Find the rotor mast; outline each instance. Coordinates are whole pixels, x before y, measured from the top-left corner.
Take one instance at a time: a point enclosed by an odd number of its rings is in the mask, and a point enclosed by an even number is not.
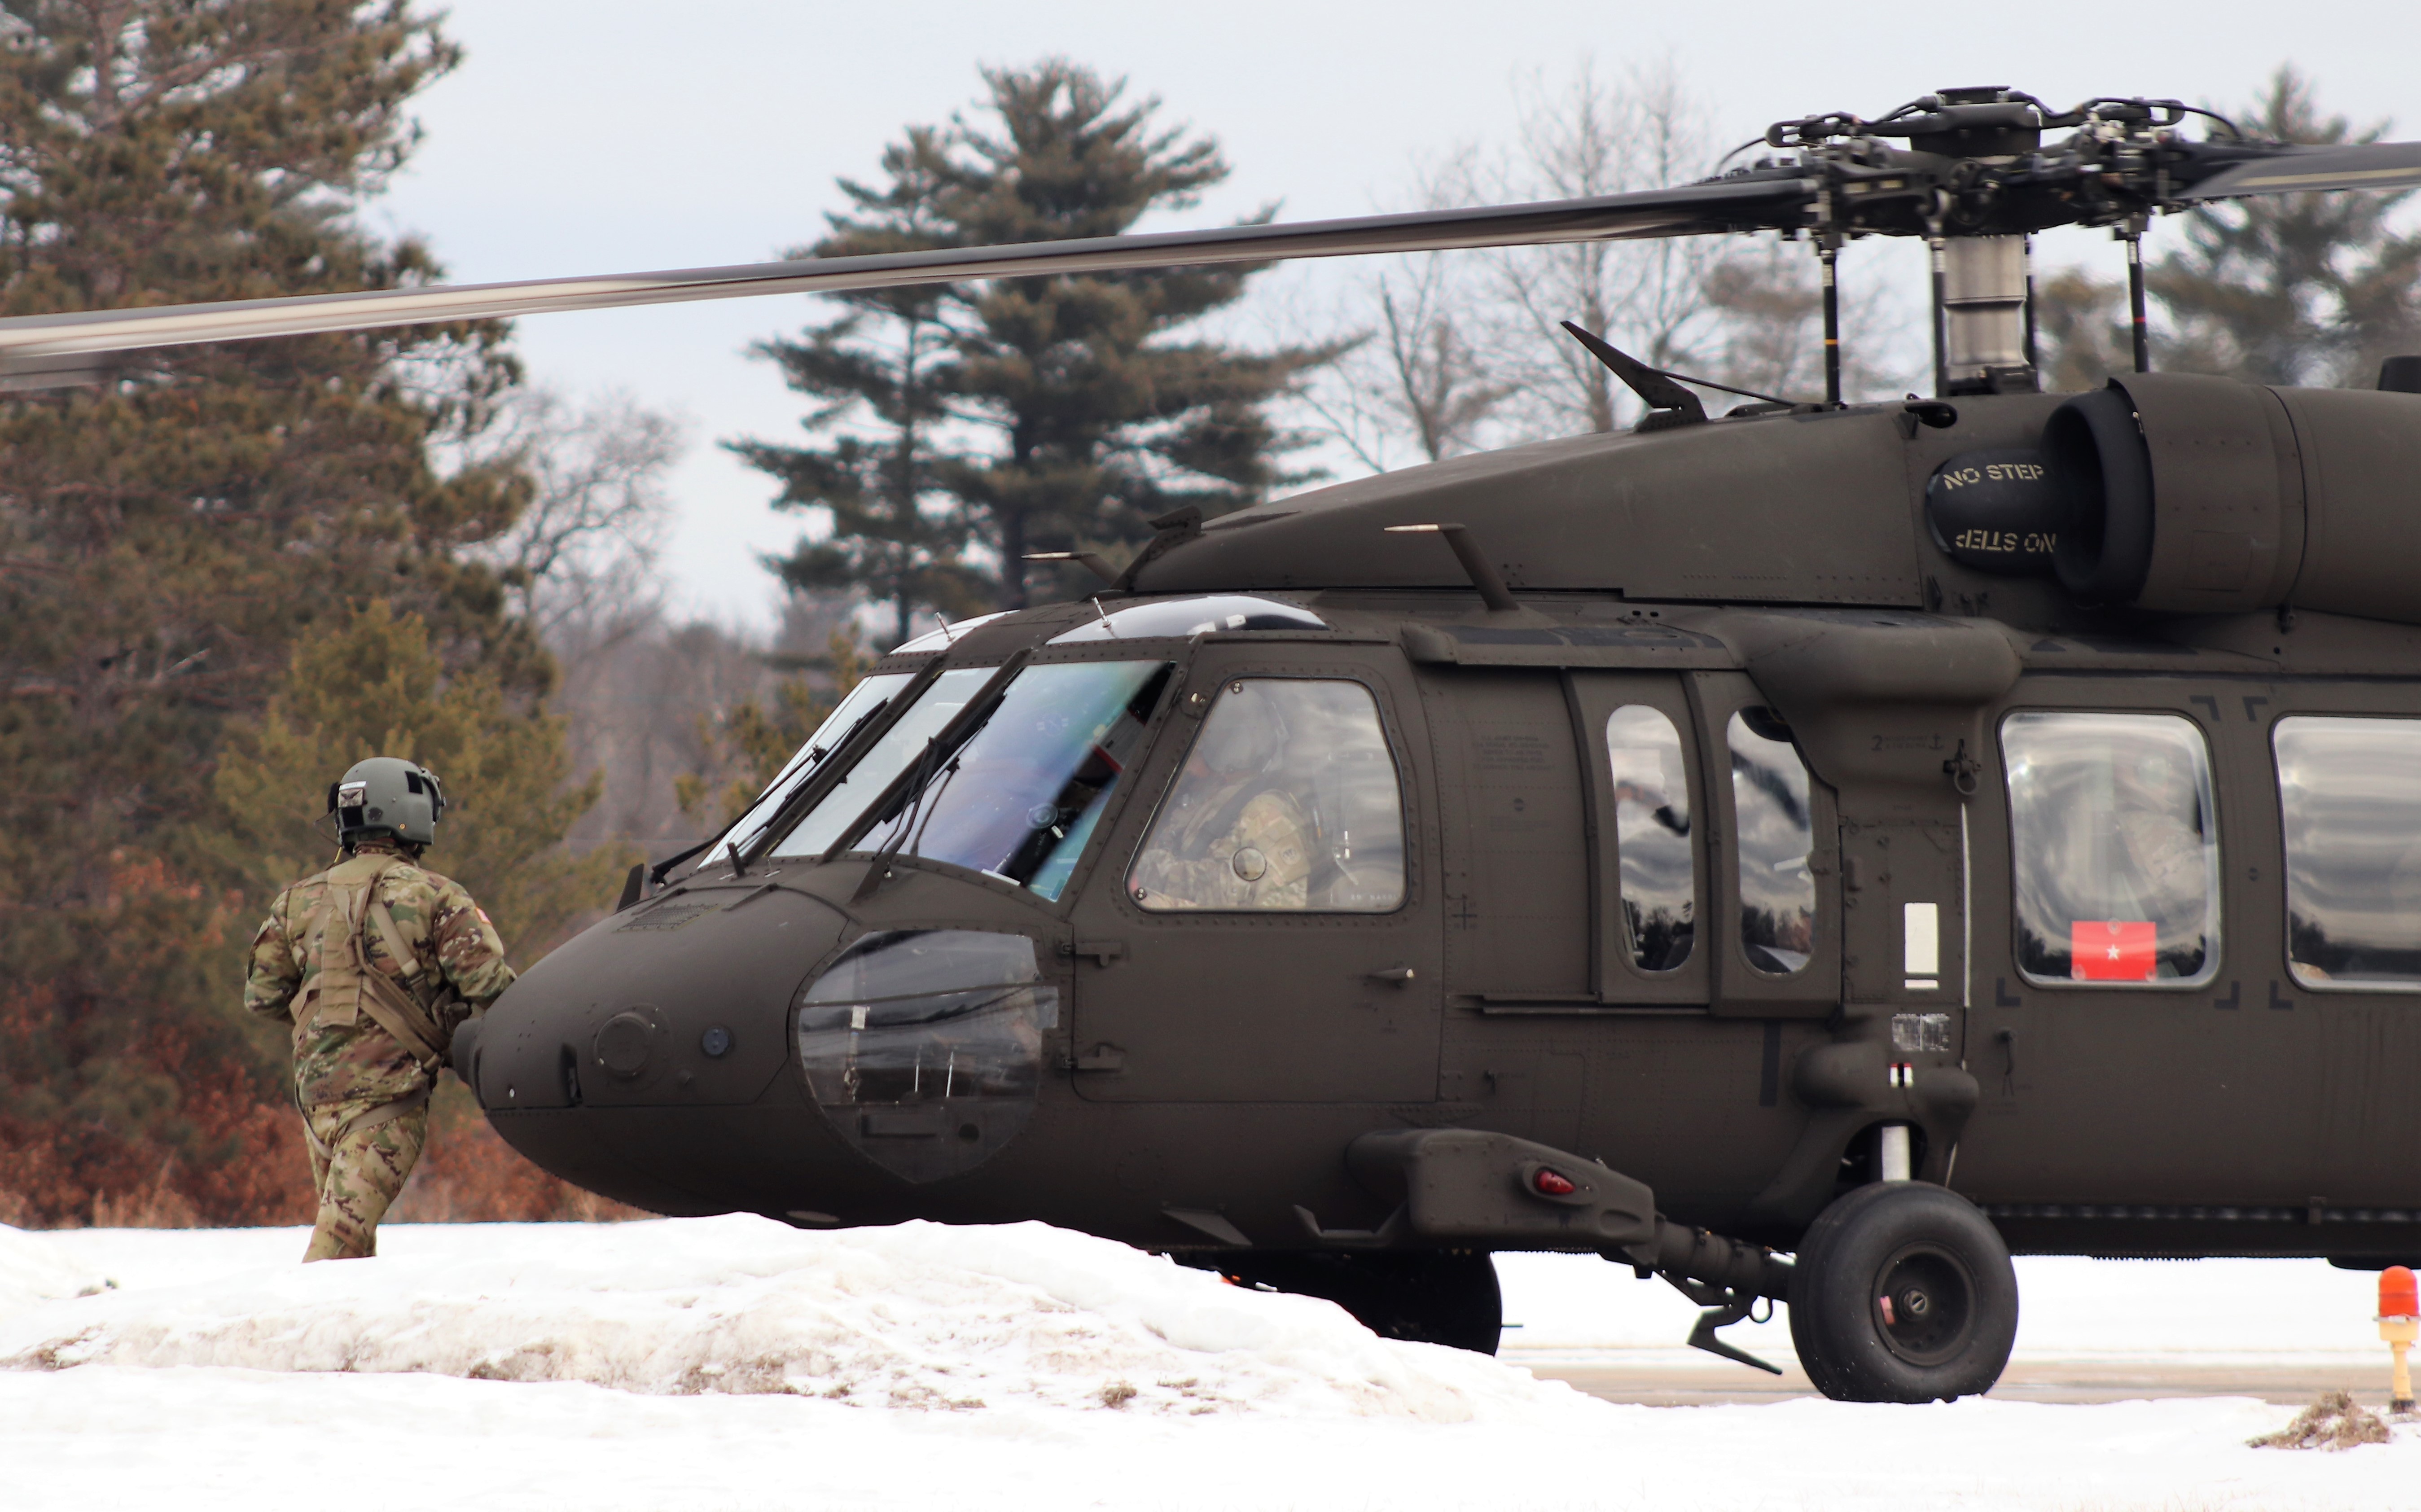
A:
[[[1942,242],[1937,320],[1943,351],[1938,376],[1941,397],[1974,394],[2037,392],[2040,385],[2027,336],[2032,322],[2028,238],[2021,235],[1951,236]]]
[[[2034,349],[2030,240],[2025,234],[1959,232],[1948,215],[1947,193],[1926,222],[1934,274],[1932,282],[1937,397],[2039,391]],[[2006,168],[2040,149],[2044,114],[2031,98],[1996,86],[1945,89],[1919,103],[1921,111],[1904,122],[1908,151]]]

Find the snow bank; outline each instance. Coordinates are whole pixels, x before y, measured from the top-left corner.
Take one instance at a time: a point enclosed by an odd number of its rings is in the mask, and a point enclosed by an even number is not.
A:
[[[0,1224],[0,1321],[47,1302],[79,1297],[109,1289],[113,1283],[72,1260],[45,1237]]]
[[[1986,1399],[1913,1408],[1797,1401],[1664,1410],[1599,1403],[1497,1361],[1377,1340],[1323,1302],[1239,1290],[1113,1244],[1033,1225],[801,1233],[751,1218],[602,1225],[398,1225],[383,1232],[382,1259],[302,1268],[303,1230],[0,1232],[0,1486],[8,1512],[156,1505],[207,1512],[345,1506],[363,1512],[569,1505],[589,1512],[877,1507],[888,1512],[1385,1507],[1391,1512],[1683,1506],[1712,1512],[2289,1511],[2421,1507],[2421,1436],[2333,1454],[2251,1450],[2243,1441],[2286,1424],[2295,1409],[2234,1397],[2062,1406]],[[2208,1360],[2211,1351],[2364,1350],[2354,1383],[2384,1380],[2384,1352],[2366,1339],[2369,1279],[2307,1262],[2132,1263],[2020,1261],[2036,1347]],[[1667,1289],[1592,1261],[1510,1255],[1501,1262],[1515,1338],[1576,1348],[1677,1345],[1695,1310]],[[369,1430],[405,1447],[365,1473]]]
[[[2285,1424],[2294,1410],[2237,1398],[2056,1406],[1979,1400],[1910,1409],[1798,1399],[1770,1406],[1664,1409],[1586,1403],[1580,1413],[1499,1414],[1448,1426],[1382,1417],[1294,1418],[1266,1411],[1184,1415],[1009,1404],[982,1411],[868,1411],[808,1396],[647,1395],[569,1382],[520,1384],[429,1376],[93,1367],[45,1374],[0,1371],[0,1504],[12,1512],[83,1512],[91,1507],[173,1507],[179,1512],[412,1512],[569,1507],[584,1512],[1062,1512],[1091,1507],[1180,1512],[1376,1509],[1397,1512],[1549,1512],[1679,1508],[1710,1512],[2326,1512],[2421,1508],[2421,1442],[2410,1437],[2335,1454],[2252,1450],[2242,1441]]]
[[[23,1368],[207,1366],[285,1372],[420,1373],[504,1381],[578,1381],[651,1395],[789,1394],[914,1409],[970,1410],[1012,1402],[1183,1415],[1275,1410],[1291,1419],[1351,1416],[1455,1424],[1491,1413],[1580,1411],[1585,1400],[1569,1388],[1460,1351],[1380,1340],[1328,1302],[1237,1288],[1124,1246],[1033,1224],[987,1228],[919,1224],[814,1235],[750,1216],[608,1225],[478,1225],[390,1236],[380,1259],[304,1267],[288,1261],[196,1281],[51,1302],[0,1321],[0,1365]]]

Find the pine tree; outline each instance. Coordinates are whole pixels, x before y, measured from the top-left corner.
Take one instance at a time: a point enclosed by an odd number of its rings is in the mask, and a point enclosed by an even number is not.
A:
[[[2088,269],[2069,266],[2038,282],[2035,291],[2035,311],[2041,351],[2041,378],[2046,392],[2080,392],[2101,387],[2110,375],[2130,371],[2133,363],[2124,281],[2097,278]]]
[[[989,522],[988,543],[1001,564],[1002,605],[1021,608],[1028,600],[1028,550],[1082,548],[1115,557],[1150,535],[1149,520],[1189,504],[1211,516],[1250,503],[1289,480],[1277,460],[1294,442],[1269,418],[1268,405],[1335,351],[1303,347],[1243,353],[1212,339],[1171,340],[1182,328],[1237,302],[1258,264],[992,282],[971,292],[956,390],[1000,441],[992,454],[945,466],[949,489]],[[961,120],[944,184],[951,226],[968,244],[1118,235],[1153,211],[1191,208],[1230,171],[1211,139],[1155,124],[1156,100],[1120,107],[1124,86],[1061,58],[1023,70],[986,69],[993,129]],[[1099,588],[1086,573],[1062,569],[1047,575],[1060,596]]]
[[[1257,265],[1026,279],[843,298],[850,312],[796,342],[769,344],[793,386],[825,403],[806,422],[836,439],[810,449],[739,442],[741,455],[785,480],[782,507],[820,504],[836,517],[831,541],[801,549],[782,568],[791,583],[824,588],[846,583],[893,606],[903,636],[909,604],[965,604],[975,570],[959,552],[970,538],[999,567],[987,595],[1007,608],[1028,601],[1029,550],[1083,549],[1116,559],[1150,534],[1149,520],[1188,504],[1210,515],[1252,502],[1291,477],[1277,460],[1296,442],[1272,422],[1267,406],[1340,348],[1289,348],[1255,354],[1179,332],[1238,300]],[[985,119],[912,130],[884,155],[885,186],[841,185],[854,208],[814,250],[823,255],[1118,235],[1153,211],[1189,208],[1229,173],[1211,139],[1155,125],[1156,101],[1121,106],[1123,85],[1055,58],[1023,70],[986,70]],[[1044,580],[1064,595],[1098,589],[1087,573],[1052,571]],[[849,429],[872,414],[872,435]]]
[[[803,425],[826,439],[815,445],[782,445],[748,440],[726,443],[728,448],[784,484],[774,507],[828,509],[834,529],[824,541],[804,541],[776,567],[787,585],[807,592],[854,589],[894,610],[896,643],[910,639],[914,614],[926,607],[958,618],[976,612],[990,596],[979,569],[963,559],[970,533],[963,510],[937,490],[937,470],[946,458],[937,434],[949,419],[950,381],[955,373],[949,316],[957,296],[946,285],[834,295],[844,313],[807,330],[802,339],[763,342],[755,350],[779,363],[789,387],[818,401]],[[941,204],[946,150],[931,128],[914,128],[882,158],[888,182],[879,189],[841,179],[852,212],[831,215],[829,234],[791,257],[828,257],[933,249],[957,243]]]
[[[573,857],[559,849],[567,830],[597,801],[602,775],[573,783],[566,757],[561,717],[513,706],[493,673],[480,668],[448,676],[424,620],[380,600],[355,612],[342,628],[314,636],[298,646],[287,676],[262,713],[230,729],[212,784],[223,816],[206,842],[261,905],[283,885],[328,864],[334,848],[324,822],[326,785],[357,761],[380,754],[412,758],[437,774],[449,800],[428,866],[464,883],[493,922],[511,959],[524,963],[611,896],[622,871],[640,857],[630,846],[606,845]]]
[[[2195,211],[2185,223],[2187,247],[2162,257],[2148,274],[2148,288],[2165,307],[2172,331],[2156,351],[2157,366],[2229,375],[2270,384],[2371,383],[2381,357],[2412,347],[2421,331],[2421,234],[2397,234],[2389,228],[2394,210],[2410,194],[2340,193],[2257,196]],[[2244,123],[2252,135],[2311,144],[2377,140],[2384,124],[2356,132],[2344,117],[2323,114],[2311,83],[2290,67],[2280,68]]]
[[[102,386],[0,396],[0,1143],[11,1147],[16,1206],[44,1222],[70,1221],[113,1193],[152,1191],[160,1213],[258,1221],[291,1210],[244,1174],[283,1132],[275,1052],[236,1009],[242,950],[266,899],[209,837],[217,817],[211,780],[226,725],[260,711],[302,641],[345,623],[345,606],[387,599],[422,616],[448,668],[484,667],[503,698],[524,703],[545,688],[548,663],[526,631],[507,618],[497,575],[461,550],[510,525],[528,486],[509,466],[439,475],[429,444],[468,432],[515,375],[495,325],[170,349],[135,359]],[[13,0],[0,10],[0,314],[395,287],[437,275],[425,248],[374,238],[348,217],[411,149],[408,97],[458,60],[453,45],[401,0],[334,5],[325,0]]]

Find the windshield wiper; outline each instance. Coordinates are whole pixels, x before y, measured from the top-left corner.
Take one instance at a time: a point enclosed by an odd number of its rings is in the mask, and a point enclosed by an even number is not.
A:
[[[952,719],[928,741],[924,750],[833,842],[820,859],[820,865],[837,859],[878,825],[893,820],[919,796],[952,756],[986,724],[1004,699],[1009,682],[1032,656],[1031,647],[1015,652]]]
[[[750,834],[734,842],[739,849],[753,850],[755,841],[767,832],[792,817],[796,799],[804,793],[805,785],[829,760],[845,753],[853,753],[852,741],[893,705],[895,699],[883,697],[856,719],[831,748],[813,748],[792,775],[796,781],[772,814]]]
[[[929,660],[898,692],[871,709],[820,763],[781,803],[746,847],[740,859],[746,864],[757,860],[842,782],[860,757],[896,724],[942,673],[942,657]]]
[[[707,850],[720,838],[719,834],[679,852],[654,865],[648,873],[650,887],[661,889],[670,869]]]

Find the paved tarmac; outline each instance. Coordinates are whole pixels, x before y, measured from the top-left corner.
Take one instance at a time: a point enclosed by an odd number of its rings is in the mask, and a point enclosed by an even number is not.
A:
[[[2014,1359],[1991,1395],[1995,1399],[2053,1403],[2093,1403],[2163,1397],[2255,1396],[2273,1403],[2302,1405],[2326,1391],[2350,1390],[2364,1403],[2383,1408],[2388,1396],[2388,1362],[2383,1348],[2377,1361],[2316,1359],[2273,1363],[2132,1360]],[[1714,1359],[1703,1364],[1664,1350],[1638,1350],[1639,1359],[1623,1359],[1620,1349],[1525,1359],[1520,1349],[1507,1349],[1503,1358],[1607,1401],[1655,1406],[1760,1403],[1820,1395],[1795,1361],[1787,1356],[1772,1361],[1785,1369],[1779,1378]]]

